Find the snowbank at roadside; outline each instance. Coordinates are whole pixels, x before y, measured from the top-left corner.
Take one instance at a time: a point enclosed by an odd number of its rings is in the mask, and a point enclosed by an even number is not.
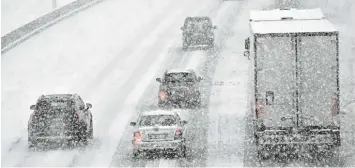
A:
[[[2,36],[29,22],[38,18],[43,15],[52,11],[53,10],[52,5],[52,0],[2,0],[1,3],[1,16],[1,36]],[[61,7],[75,1],[76,0],[56,0],[56,2],[57,8]]]

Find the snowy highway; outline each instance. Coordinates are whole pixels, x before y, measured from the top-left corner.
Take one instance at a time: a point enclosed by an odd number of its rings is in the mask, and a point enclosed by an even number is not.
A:
[[[269,1],[250,0],[246,1],[228,1],[222,3],[218,0],[149,0],[107,0],[99,4],[58,23],[2,55],[2,107],[1,111],[2,157],[2,166],[102,166],[125,167],[182,167],[231,166],[236,167],[257,166],[255,152],[251,147],[248,125],[247,93],[248,77],[248,59],[243,56],[244,40],[248,35],[248,18],[250,9],[260,9],[268,5]],[[162,76],[164,71],[171,68],[191,68],[204,78],[202,82],[203,100],[201,109],[183,109],[188,122],[187,135],[187,158],[146,157],[139,159],[132,158],[132,129],[129,123],[134,120],[141,111],[157,109],[158,84],[155,79]],[[54,93],[78,93],[84,101],[93,105],[94,138],[89,147],[83,148],[36,151],[29,151],[27,145],[27,124],[31,112],[30,107],[41,94],[51,94]],[[215,31],[216,40],[214,49],[182,51],[181,27],[186,16],[210,16],[217,27]],[[354,166],[353,156],[354,152],[355,126],[348,117],[345,126],[348,130],[343,147],[347,157],[340,163],[345,166]],[[303,166],[309,164],[296,161],[287,163],[264,163],[263,166]],[[351,61],[350,57],[343,59],[347,62]],[[343,78],[352,78],[348,74]]]

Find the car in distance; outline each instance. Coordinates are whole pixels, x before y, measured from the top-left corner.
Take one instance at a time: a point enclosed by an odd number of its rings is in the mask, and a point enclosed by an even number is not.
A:
[[[217,29],[217,26],[213,26],[212,22],[210,18],[205,16],[199,16],[195,17],[188,17],[185,19],[183,27],[180,28],[183,32],[182,40],[183,42],[183,50],[185,50],[190,46],[202,45],[206,45],[209,47],[207,48],[212,48],[214,45],[214,29]]]
[[[50,95],[41,95],[38,99],[35,105],[31,105],[30,108],[33,112],[30,116],[28,123],[28,142],[29,148],[34,148],[39,146],[56,144],[64,145],[79,144],[81,141],[83,145],[87,145],[88,141],[93,138],[93,128],[92,115],[90,109],[93,106],[89,103],[84,104],[84,102],[78,94],[52,94]]]
[[[174,153],[181,157],[185,157],[186,155],[185,136],[184,132],[187,121],[181,119],[176,110],[157,110],[155,111],[148,111],[140,113],[137,122],[131,122],[130,125],[134,127],[132,144],[133,146],[133,157],[137,157],[141,153],[146,153],[151,152],[155,153],[159,152]]]
[[[163,108],[167,106],[177,106],[181,107],[186,106],[190,106],[199,107],[201,104],[200,82],[203,78],[197,76],[194,70],[190,69],[170,69],[166,70],[162,78],[157,78],[156,81],[160,82],[158,97],[158,107]]]

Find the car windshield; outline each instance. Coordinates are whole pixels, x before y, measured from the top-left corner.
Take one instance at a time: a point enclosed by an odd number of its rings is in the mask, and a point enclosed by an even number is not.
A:
[[[168,73],[170,74],[166,74],[165,78],[165,82],[169,84],[193,84],[195,82],[195,78],[193,74],[191,73]]]
[[[171,126],[176,125],[177,121],[175,117],[172,115],[150,115],[148,116],[142,116],[139,123],[140,126]]]
[[[38,108],[41,110],[59,110],[63,110],[67,111],[72,109],[74,106],[74,105],[73,101],[64,99],[48,99],[46,100],[40,100],[37,104]]]

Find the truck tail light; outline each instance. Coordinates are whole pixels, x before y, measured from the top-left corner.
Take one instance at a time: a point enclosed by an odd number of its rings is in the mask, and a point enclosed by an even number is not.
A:
[[[177,129],[175,132],[175,137],[174,138],[175,140],[182,139],[182,135],[183,133],[181,129]]]
[[[264,101],[259,99],[258,101],[257,99],[256,106],[256,117],[259,118],[263,117],[265,115],[265,111],[264,108],[265,110],[265,105]]]
[[[333,94],[332,103],[332,108],[331,110],[332,116],[335,116],[339,114],[339,101],[338,97],[336,93]]]
[[[165,90],[161,90],[159,94],[160,100],[167,100],[168,96],[167,92]]]

